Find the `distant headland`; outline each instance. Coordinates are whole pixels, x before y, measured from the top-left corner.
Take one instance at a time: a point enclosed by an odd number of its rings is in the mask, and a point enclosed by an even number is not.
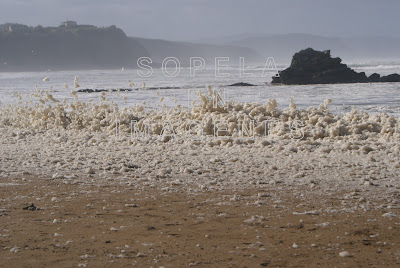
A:
[[[245,47],[228,45],[215,45],[185,42],[170,41],[157,39],[149,39],[137,37],[128,37],[123,30],[113,25],[108,27],[99,27],[91,25],[82,25],[74,21],[63,21],[58,27],[29,26],[16,23],[7,23],[0,25],[0,71],[35,71],[89,69],[106,69],[137,68],[137,59],[144,57],[149,57],[153,60],[152,67],[161,67],[162,60],[167,57],[175,57],[181,61],[182,66],[189,65],[189,57],[201,57],[210,62],[216,57],[230,57],[234,59],[245,57],[247,61],[262,61],[262,56],[254,50]]]
[[[34,27],[15,23],[8,23],[0,25],[0,71],[38,70],[57,69],[95,68],[104,67],[121,67],[121,65],[130,65],[137,57],[149,55],[147,51],[138,43],[128,38],[122,30],[113,25],[108,27],[98,27],[91,25],[80,25],[74,21],[66,21],[61,23],[59,27],[46,27],[38,26]]]

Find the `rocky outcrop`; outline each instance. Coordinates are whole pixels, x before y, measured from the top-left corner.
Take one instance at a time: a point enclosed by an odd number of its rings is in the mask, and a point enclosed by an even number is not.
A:
[[[131,91],[134,89],[118,89],[120,90],[114,89],[91,89],[85,88],[87,89],[81,89],[76,91],[79,93],[92,93],[109,92],[115,92],[119,91],[122,92]]]
[[[380,74],[374,73],[372,75],[368,77],[369,81],[372,82],[380,82],[381,77]]]
[[[380,82],[400,82],[400,74],[394,73],[396,74],[392,74],[385,76],[384,76],[380,78]]]
[[[229,86],[233,87],[237,86],[236,87],[238,86],[243,87],[247,87],[256,86],[256,85],[248,83],[243,82],[240,82],[236,83],[228,85]]]
[[[124,88],[114,89],[94,89],[86,88],[84,89],[80,89],[76,91],[79,93],[92,93],[111,92],[128,92],[136,90],[140,90],[140,88],[128,88],[122,89]],[[168,86],[164,87],[146,87],[146,90],[162,90],[177,89],[181,89],[181,87],[171,87]]]
[[[330,50],[322,51],[316,51],[311,48],[308,48],[295,54],[292,59],[291,66],[283,71],[279,72],[279,76],[274,76],[272,82],[274,84],[298,84],[302,85],[311,84],[324,84],[347,83],[357,83],[380,82],[400,82],[400,74],[393,74],[381,77],[380,75],[375,73],[368,77],[363,71],[359,73],[353,70],[346,65],[342,63],[340,58],[332,58],[330,54]]]

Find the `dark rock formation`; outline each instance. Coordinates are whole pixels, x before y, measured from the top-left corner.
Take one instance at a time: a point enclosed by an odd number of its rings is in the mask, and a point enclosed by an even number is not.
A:
[[[119,89],[120,90],[114,89],[94,89],[86,88],[84,89],[80,89],[76,91],[79,93],[93,93],[110,92],[130,92],[134,90],[140,90],[139,88],[135,88]],[[160,90],[177,89],[181,89],[181,87],[171,87],[167,86],[165,87],[147,87],[144,89],[149,90]]]
[[[380,82],[381,77],[380,74],[374,73],[368,77],[369,82]]]
[[[380,82],[400,82],[400,74],[394,73],[396,74],[392,74],[385,76],[384,76],[380,78]]]
[[[91,89],[85,88],[87,89],[81,89],[76,92],[81,93],[95,93],[106,92],[113,91],[111,92],[116,92],[119,90],[113,89]],[[131,91],[134,89],[121,89],[118,91],[122,92]]]
[[[252,86],[256,86],[253,84],[242,82],[238,82],[240,83],[235,83],[227,86],[239,86],[243,87]]]
[[[394,74],[388,76],[380,77],[380,75],[375,73],[368,77],[362,72],[358,73],[350,68],[345,64],[341,63],[341,58],[332,58],[330,54],[330,50],[324,51],[316,51],[311,48],[308,48],[295,54],[292,59],[291,66],[283,71],[279,72],[279,76],[272,77],[272,84],[298,84],[302,85],[311,84],[324,84],[347,83],[357,83],[380,82],[400,82],[400,75]]]

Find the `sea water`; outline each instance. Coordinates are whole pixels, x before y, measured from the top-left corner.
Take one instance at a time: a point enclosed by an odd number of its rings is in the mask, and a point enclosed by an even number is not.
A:
[[[383,112],[398,117],[400,113],[400,83],[335,84],[331,85],[270,85],[271,77],[275,74],[271,70],[264,72],[264,66],[248,66],[245,70],[246,76],[241,75],[241,70],[236,67],[229,67],[217,74],[213,67],[206,68],[191,76],[189,68],[181,68],[179,74],[174,77],[168,77],[159,69],[154,69],[151,77],[141,77],[135,69],[103,70],[61,71],[33,72],[14,72],[0,73],[0,99],[2,104],[18,102],[15,93],[27,96],[35,92],[37,88],[41,90],[48,91],[58,100],[73,100],[71,92],[80,89],[120,89],[120,92],[114,92],[106,96],[121,106],[145,103],[151,107],[158,107],[164,105],[168,107],[179,105],[190,107],[191,99],[198,90],[202,90],[208,85],[219,91],[226,100],[237,102],[251,102],[265,103],[271,98],[276,99],[279,108],[288,107],[290,98],[292,96],[296,105],[300,109],[312,106],[316,107],[326,99],[333,99],[329,107],[332,112],[339,114],[347,112],[354,108],[358,110],[363,110],[369,113],[379,113]],[[359,72],[364,71],[368,75],[376,72],[382,75],[393,73],[400,73],[400,64],[391,62],[376,64],[354,64],[349,66]],[[80,101],[97,100],[101,93],[77,93]],[[247,82],[256,86],[244,87],[228,86],[238,82]],[[74,77],[78,77],[80,88],[74,89]],[[278,66],[278,69],[283,69],[288,66]],[[44,77],[49,77],[49,81],[43,81]],[[132,89],[127,93],[123,89]],[[147,87],[142,88],[143,81]],[[69,88],[64,88],[66,83]],[[174,89],[164,89],[169,87]]]

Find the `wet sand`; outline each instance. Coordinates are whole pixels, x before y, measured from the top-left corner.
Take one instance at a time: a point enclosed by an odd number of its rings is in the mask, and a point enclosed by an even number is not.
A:
[[[265,187],[237,190],[188,192],[185,187],[177,186],[172,190],[153,188],[143,190],[114,183],[98,186],[88,183],[67,184],[59,180],[45,180],[40,178],[26,176],[23,178],[3,178],[1,184],[0,249],[1,267],[185,267],[189,266],[202,267],[364,267],[395,267],[400,265],[400,228],[398,192],[380,199],[379,191],[375,193],[378,198],[369,198],[369,191],[350,191],[332,192],[328,195],[321,195],[309,187]],[[34,211],[22,210],[32,202],[38,208]],[[346,251],[350,254],[343,258],[338,254]]]

